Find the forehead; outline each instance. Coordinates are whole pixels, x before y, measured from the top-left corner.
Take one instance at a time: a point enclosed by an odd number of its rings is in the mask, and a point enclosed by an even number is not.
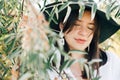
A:
[[[91,23],[95,23],[95,19],[92,20],[91,17],[91,11],[87,11],[85,10],[82,17],[77,20],[81,22]]]

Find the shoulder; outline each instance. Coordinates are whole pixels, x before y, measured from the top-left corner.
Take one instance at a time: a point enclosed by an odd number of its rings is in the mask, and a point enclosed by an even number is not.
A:
[[[112,62],[118,61],[117,64],[120,64],[120,57],[116,54],[109,51],[106,51],[100,50],[100,59],[102,59],[102,62],[100,64],[101,66],[106,64],[107,63],[112,63],[115,64]]]
[[[101,67],[104,67],[109,68],[107,67],[112,68],[112,70],[116,69],[114,70],[119,69],[120,71],[119,65],[120,67],[120,57],[116,54],[108,51],[104,51],[106,52],[102,53],[102,58],[100,59],[104,60],[101,62],[105,64],[101,65]]]
[[[118,56],[114,53],[107,51],[105,53],[107,57],[107,62],[103,65],[100,67],[100,71],[101,79],[99,80],[108,80],[106,79],[111,80],[116,80],[120,79],[120,66],[119,68],[120,64],[120,57]]]
[[[106,50],[106,54],[109,62],[110,61],[115,62],[115,63],[120,64],[120,58],[117,54],[107,51]]]
[[[120,57],[116,54],[111,52],[108,52],[107,50],[106,55],[107,55],[108,59],[107,61],[110,65],[112,69],[113,70],[118,72],[118,70],[120,71]],[[119,73],[120,73],[120,72]],[[119,75],[120,75],[120,74]]]
[[[120,57],[116,54],[109,51],[105,51],[105,53],[104,53],[106,56],[106,61],[105,66],[106,64],[109,65],[107,64],[114,66],[112,67],[116,67],[120,66]],[[104,57],[103,56],[103,58],[104,58]]]

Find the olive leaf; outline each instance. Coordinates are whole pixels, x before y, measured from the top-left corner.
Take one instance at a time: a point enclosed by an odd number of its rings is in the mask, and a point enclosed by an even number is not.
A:
[[[63,21],[64,24],[67,20],[71,12],[71,7],[69,5],[67,8],[67,12],[65,17]]]
[[[57,20],[58,20],[59,16],[58,15],[58,8],[56,6],[55,11],[55,12]]]
[[[93,59],[87,63],[90,65],[92,65],[94,63],[103,61],[100,59]]]
[[[92,7],[91,16],[91,20],[93,20],[95,16],[97,9],[97,4],[95,3],[93,3]]]
[[[115,13],[115,18],[118,18],[116,17],[120,18],[120,5],[119,8],[116,14]]]
[[[115,9],[116,10],[119,5],[114,4],[117,2],[115,0],[112,4],[111,2],[111,9],[110,7],[111,11],[112,13]]]
[[[85,5],[78,5],[80,6],[79,13],[79,18],[82,18],[82,16],[84,12],[85,8]]]
[[[60,67],[60,73],[64,70],[71,66],[76,60],[72,59],[72,60],[67,59],[69,60],[64,61],[64,62]]]
[[[86,64],[84,64],[85,69],[87,76],[88,80],[90,77],[89,72],[90,74],[89,66]]]
[[[65,2],[67,3],[62,3],[62,7],[61,5],[58,12],[60,12],[66,8],[68,7],[69,3],[70,2]]]
[[[107,5],[106,8],[106,16],[109,21],[110,18],[110,10],[111,6],[109,5]]]

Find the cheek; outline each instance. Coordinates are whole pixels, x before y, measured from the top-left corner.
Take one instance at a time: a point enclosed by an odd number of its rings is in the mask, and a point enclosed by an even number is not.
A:
[[[93,34],[91,34],[88,38],[88,44],[90,44],[93,38]]]
[[[65,33],[64,36],[65,39],[67,43],[71,43],[71,41],[73,41],[75,35],[76,34],[72,32],[74,31],[70,31],[69,33]]]
[[[69,33],[65,33],[64,36],[66,40],[66,41],[70,41],[73,35],[70,31]]]
[[[69,31],[70,32],[66,31],[64,34],[64,36],[69,37],[67,36],[72,36],[74,32],[73,30]]]

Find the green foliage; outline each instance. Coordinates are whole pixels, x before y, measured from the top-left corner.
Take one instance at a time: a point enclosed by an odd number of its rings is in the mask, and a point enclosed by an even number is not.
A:
[[[20,49],[19,46],[20,48],[20,44],[18,38],[20,38],[17,33],[17,29],[20,18],[22,11],[22,5],[21,1],[11,0],[0,0],[0,14],[1,12],[0,17],[0,47],[1,45],[0,52],[0,79],[5,80],[9,80],[10,78],[11,73],[10,72],[12,65],[12,63],[15,61],[11,61],[12,59],[16,57],[16,51],[17,53]]]
[[[53,66],[53,61],[56,65],[55,71],[59,73],[57,74],[61,74],[63,70],[71,66],[74,62],[78,61],[81,65],[82,63],[81,68],[83,68],[84,67],[87,73],[88,78],[91,74],[92,77],[92,80],[99,80],[100,77],[98,76],[93,76],[93,73],[92,64],[96,62],[100,62],[100,60],[96,60],[96,59],[89,62],[86,62],[86,59],[82,59],[78,60],[70,59],[69,55],[65,53],[61,47],[60,45],[57,49],[54,44],[57,42],[58,38],[58,35],[49,29],[47,25],[47,29],[44,25],[38,24],[37,26],[36,24],[32,25],[33,30],[30,34],[27,40],[29,44],[23,48],[21,44],[21,37],[22,37],[25,30],[19,29],[18,26],[24,11],[23,10],[24,7],[26,9],[24,4],[24,0],[0,0],[0,45],[0,80],[10,80],[11,76],[12,76],[11,71],[11,69],[15,66],[15,70],[16,69],[19,67],[19,71],[20,75],[19,76],[19,80],[23,80],[27,79],[32,80],[48,80],[49,76],[48,77],[47,70],[50,69],[50,70],[55,68]],[[76,2],[72,2],[72,0],[64,0],[67,1],[67,2],[61,6],[59,10],[58,9],[57,7],[53,8],[53,9],[50,13],[46,12],[52,17],[48,20],[50,21],[53,20],[57,25],[57,20],[53,19],[53,16],[56,15],[58,20],[58,13],[62,11],[63,9],[67,8],[67,14],[64,20],[64,22],[66,21],[71,11],[70,4],[79,4],[81,8],[79,11],[80,15],[78,16],[81,17],[84,11],[85,7],[83,3],[83,1],[88,1],[91,3],[87,5],[92,5],[92,19],[94,18],[96,11],[97,7],[98,7],[96,3],[95,4],[93,0],[77,0]],[[113,1],[108,4],[106,4],[106,8],[105,9],[107,18],[109,19],[111,15],[111,13],[115,11],[114,17],[116,18],[120,18],[120,8],[119,3],[118,5],[116,1]],[[38,26],[39,25],[40,27],[43,26],[48,32],[45,34],[47,35],[45,39],[44,39],[40,36],[43,36],[42,29],[40,28],[40,32]],[[45,7],[46,3],[47,5],[48,0],[44,0],[44,6],[43,8],[41,8],[41,4],[39,4],[40,9],[46,10],[45,9],[48,7]],[[66,59],[64,60],[62,65],[60,65],[61,57],[60,59],[62,53],[63,57],[64,55]],[[75,50],[78,54],[88,54],[83,52]],[[44,47],[44,42],[45,44],[47,40],[48,41],[48,45]],[[47,51],[46,48],[48,46],[49,46],[49,49]],[[20,60],[19,66],[14,65],[17,65]],[[58,0],[53,0],[56,2],[58,2]],[[31,24],[33,23],[29,23],[29,27]],[[28,46],[30,47],[28,50]],[[104,3],[106,3],[105,0]],[[25,10],[26,12],[28,11],[26,10]],[[31,42],[29,42],[30,39]],[[89,76],[89,73],[92,73],[90,74]],[[70,53],[72,52],[71,50]],[[57,50],[57,54],[56,52]]]

